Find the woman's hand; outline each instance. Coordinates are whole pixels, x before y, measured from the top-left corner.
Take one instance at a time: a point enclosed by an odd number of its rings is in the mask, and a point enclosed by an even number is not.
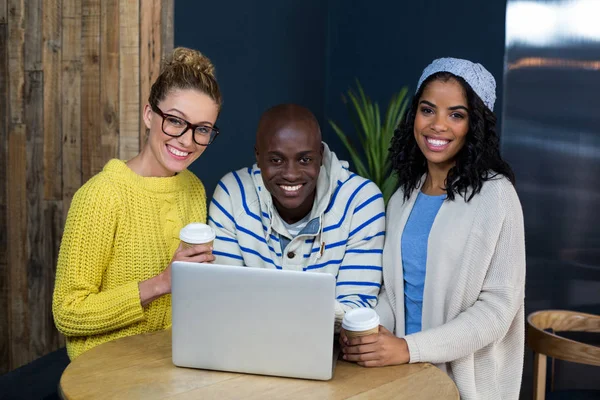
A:
[[[212,253],[212,246],[205,244],[194,245],[190,247],[185,248],[180,244],[173,256],[171,261],[166,269],[158,275],[154,277],[139,283],[141,305],[144,306],[163,295],[171,293],[171,266],[174,261],[180,261],[204,263],[208,263],[212,262],[216,259]]]
[[[343,360],[356,362],[360,365],[366,367],[376,367],[392,365],[404,364],[409,362],[410,356],[407,343],[403,338],[398,338],[380,324],[379,329],[379,333],[366,336],[352,338],[348,338],[344,330],[340,331],[340,343],[342,347],[343,354]]]

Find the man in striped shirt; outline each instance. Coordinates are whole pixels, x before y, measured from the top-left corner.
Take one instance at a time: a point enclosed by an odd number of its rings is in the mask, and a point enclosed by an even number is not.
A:
[[[267,110],[262,116],[258,125],[255,150],[256,165],[226,174],[216,188],[209,210],[209,224],[216,230],[213,253],[217,263],[243,266],[329,273],[336,276],[336,331],[347,310],[358,307],[372,307],[376,305],[382,278],[382,253],[385,230],[385,215],[382,194],[374,183],[349,171],[347,162],[339,160],[322,140],[318,121],[309,109],[293,104],[282,104]]]

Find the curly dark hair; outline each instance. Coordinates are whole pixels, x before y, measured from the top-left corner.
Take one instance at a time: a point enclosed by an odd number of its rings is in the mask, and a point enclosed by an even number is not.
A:
[[[405,202],[419,183],[422,177],[427,171],[427,162],[425,157],[418,146],[414,136],[414,123],[420,99],[424,89],[429,83],[435,80],[446,82],[451,79],[458,81],[465,90],[469,111],[469,127],[464,146],[456,156],[456,164],[449,171],[445,181],[447,196],[447,200],[454,200],[456,194],[464,198],[466,202],[470,201],[475,194],[479,193],[484,182],[500,176],[507,177],[514,186],[515,178],[512,169],[501,157],[499,149],[499,141],[496,131],[496,116],[483,102],[464,79],[449,72],[438,72],[427,78],[420,87],[413,99],[399,126],[395,131],[391,142],[390,153],[393,168],[399,179],[399,186],[404,192]]]

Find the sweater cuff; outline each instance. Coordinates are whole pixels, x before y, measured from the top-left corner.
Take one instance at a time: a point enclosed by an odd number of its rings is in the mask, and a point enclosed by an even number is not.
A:
[[[413,335],[407,335],[409,336],[404,336],[403,338],[406,342],[408,346],[410,360],[409,358],[409,363],[416,363],[421,362],[421,357],[419,349],[417,344]]]
[[[120,287],[116,296],[122,297],[117,301],[121,304],[122,319],[130,323],[134,323],[139,321],[145,319],[143,306],[142,308],[139,287],[139,282],[134,281],[126,284]]]
[[[100,310],[107,310],[99,313],[100,319],[106,320],[106,325],[100,329],[106,332],[116,329],[119,329],[145,319],[144,309],[141,304],[139,285],[138,281],[132,281],[113,289],[109,290],[110,295],[102,298]]]

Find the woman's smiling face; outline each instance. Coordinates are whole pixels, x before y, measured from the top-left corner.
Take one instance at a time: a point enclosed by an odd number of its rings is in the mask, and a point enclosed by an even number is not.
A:
[[[465,90],[457,80],[452,78],[446,81],[433,80],[425,87],[419,100],[414,123],[414,136],[419,148],[427,160],[429,165],[433,164],[444,167],[450,167],[455,164],[457,155],[465,144],[469,128],[469,112]]]
[[[149,176],[171,176],[184,170],[204,152],[206,146],[198,145],[193,138],[193,132],[188,129],[181,137],[171,137],[163,132],[163,117],[146,105],[144,112],[144,122],[149,130],[148,145],[152,155],[150,165],[145,168],[150,168]],[[164,114],[168,114],[192,123],[212,128],[216,121],[219,112],[217,104],[206,94],[194,89],[180,89],[171,91],[157,106]]]

